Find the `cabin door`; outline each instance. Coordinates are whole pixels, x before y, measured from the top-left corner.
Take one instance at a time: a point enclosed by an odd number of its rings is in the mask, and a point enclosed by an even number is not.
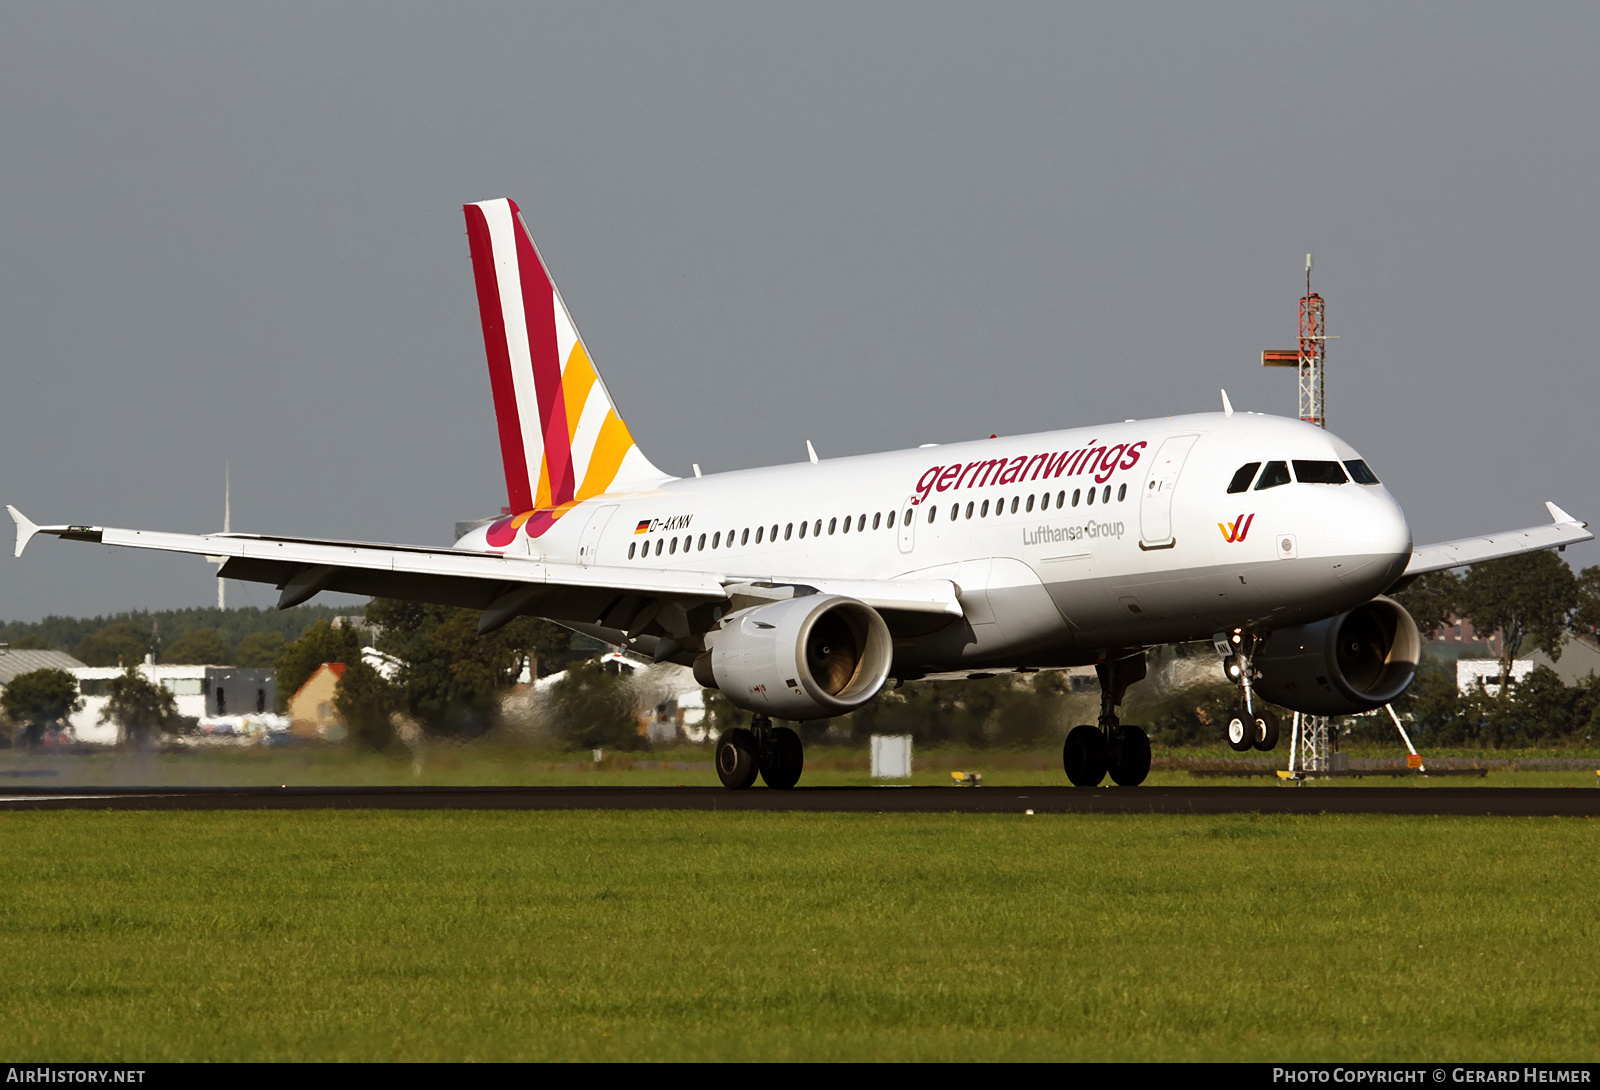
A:
[[[578,562],[580,566],[587,567],[594,564],[601,534],[612,516],[618,509],[617,505],[608,505],[597,510],[591,518],[581,537],[578,552]]]
[[[1179,475],[1187,456],[1197,439],[1197,435],[1171,436],[1164,441],[1146,472],[1145,482],[1140,511],[1140,547],[1146,550],[1172,548],[1175,544],[1172,523],[1172,501]]]

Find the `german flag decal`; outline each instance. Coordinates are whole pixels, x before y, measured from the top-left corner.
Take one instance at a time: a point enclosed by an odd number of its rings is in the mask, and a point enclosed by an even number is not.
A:
[[[644,534],[649,531],[651,523],[651,519],[646,519],[640,521],[637,525],[635,531],[636,535]]]

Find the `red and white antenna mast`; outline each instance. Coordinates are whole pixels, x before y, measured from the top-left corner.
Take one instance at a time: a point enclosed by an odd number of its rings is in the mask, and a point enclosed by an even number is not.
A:
[[[1263,366],[1296,367],[1298,371],[1299,401],[1299,417],[1306,422],[1326,429],[1325,391],[1326,383],[1326,346],[1328,338],[1325,331],[1325,300],[1311,290],[1310,279],[1313,262],[1311,254],[1306,254],[1306,294],[1300,299],[1299,316],[1299,340],[1297,350],[1265,350],[1262,354]]]

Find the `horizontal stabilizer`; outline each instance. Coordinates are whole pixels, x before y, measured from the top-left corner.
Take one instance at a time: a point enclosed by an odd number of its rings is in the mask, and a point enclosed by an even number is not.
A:
[[[17,528],[17,535],[14,556],[20,557],[33,536],[38,533],[40,528],[13,506],[7,505],[7,509]]]
[[[1554,520],[1551,524],[1416,547],[1404,574],[1409,577],[1471,564],[1593,540],[1595,535],[1586,528],[1587,524],[1579,521],[1553,503],[1547,502],[1546,506]]]

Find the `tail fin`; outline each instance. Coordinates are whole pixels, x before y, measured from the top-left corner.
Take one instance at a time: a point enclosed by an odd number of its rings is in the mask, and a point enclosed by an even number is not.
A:
[[[605,492],[651,488],[671,478],[651,463],[638,448],[599,375],[515,203],[502,198],[464,206],[511,510],[520,513],[534,512],[527,529],[535,537],[576,502]]]

